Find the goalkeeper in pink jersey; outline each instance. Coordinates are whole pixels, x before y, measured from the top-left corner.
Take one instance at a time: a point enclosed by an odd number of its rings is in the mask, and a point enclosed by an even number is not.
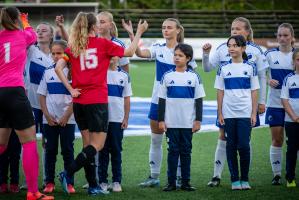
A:
[[[23,152],[22,159],[23,169],[28,187],[27,200],[51,200],[55,197],[42,194],[38,191],[38,177],[39,159],[37,150],[35,126],[31,107],[25,92],[24,85],[23,75],[26,58],[26,49],[36,41],[36,34],[31,26],[29,25],[26,14],[21,14],[17,8],[13,7],[1,8],[0,19],[0,23],[4,29],[0,33],[0,136],[0,155],[6,150],[10,134],[12,129],[15,129],[21,143]],[[20,21],[24,29],[24,31],[19,25]]]

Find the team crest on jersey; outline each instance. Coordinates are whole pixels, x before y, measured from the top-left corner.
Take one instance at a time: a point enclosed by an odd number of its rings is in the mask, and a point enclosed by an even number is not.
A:
[[[244,75],[248,75],[248,72],[246,71],[243,72]]]
[[[252,54],[249,54],[248,52],[247,56],[248,60],[252,59],[253,58]]]
[[[296,86],[296,85],[295,81],[291,86],[293,87]]]
[[[38,59],[42,61],[42,57],[38,58]]]
[[[163,58],[163,54],[160,54],[159,57]]]
[[[170,83],[170,84],[174,84],[174,80],[173,79]]]
[[[274,62],[274,64],[279,64],[279,61],[275,61],[277,62]]]
[[[226,57],[230,57],[230,56],[229,52],[226,56]]]
[[[119,81],[121,85],[125,82],[124,81],[123,79],[119,79],[121,80]]]
[[[231,73],[229,71],[226,76],[231,76]]]
[[[191,82],[193,81],[189,80],[186,82],[190,85],[193,83]]]

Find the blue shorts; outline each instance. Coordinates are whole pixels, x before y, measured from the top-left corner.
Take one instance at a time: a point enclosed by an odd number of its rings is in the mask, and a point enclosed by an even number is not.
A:
[[[274,108],[268,107],[266,113],[265,120],[265,124],[269,124],[270,128],[271,127],[279,126],[284,127],[285,111],[283,108]]]
[[[148,116],[149,119],[153,120],[158,121],[158,104],[152,103],[151,102],[150,110]]]
[[[259,115],[257,112],[256,119],[256,123],[254,127],[259,127],[260,125],[260,120]],[[216,122],[216,126],[219,128],[224,129],[224,125],[221,125],[218,121],[218,116],[217,114]]]

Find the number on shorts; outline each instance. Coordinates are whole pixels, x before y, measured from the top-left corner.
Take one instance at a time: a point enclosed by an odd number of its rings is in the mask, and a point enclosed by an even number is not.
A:
[[[5,57],[5,63],[8,63],[10,60],[10,42],[6,43],[4,43]]]
[[[85,53],[81,53],[80,56],[80,63],[81,69],[82,71],[86,69],[95,69],[98,65],[98,58],[96,54],[97,54],[97,49],[95,48],[91,48],[93,49],[86,49]]]

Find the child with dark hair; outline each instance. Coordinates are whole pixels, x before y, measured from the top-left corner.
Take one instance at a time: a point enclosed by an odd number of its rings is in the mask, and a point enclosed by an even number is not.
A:
[[[174,50],[174,62],[176,66],[175,68],[165,73],[162,78],[160,83],[159,94],[158,114],[159,128],[166,134],[168,145],[168,184],[162,191],[171,191],[176,190],[177,167],[179,156],[181,163],[181,173],[182,181],[181,190],[192,191],[196,189],[190,185],[190,171],[191,161],[192,139],[193,133],[197,132],[200,128],[202,119],[202,99],[205,95],[204,89],[199,76],[195,71],[188,67],[188,63],[193,59],[193,50],[191,46],[186,44],[178,44]]]
[[[234,35],[229,38],[227,42],[228,52],[232,59],[231,61],[219,67],[219,68],[215,82],[215,87],[217,89],[218,119],[219,123],[224,126],[225,136],[227,143],[226,151],[228,164],[231,176],[232,190],[251,189],[248,181],[248,177],[250,161],[250,136],[252,127],[256,124],[257,100],[257,92],[259,86],[256,67],[243,59],[247,57],[245,52],[246,46],[246,39],[241,35]],[[238,161],[237,154],[239,153],[240,158],[241,178],[239,178]]]

